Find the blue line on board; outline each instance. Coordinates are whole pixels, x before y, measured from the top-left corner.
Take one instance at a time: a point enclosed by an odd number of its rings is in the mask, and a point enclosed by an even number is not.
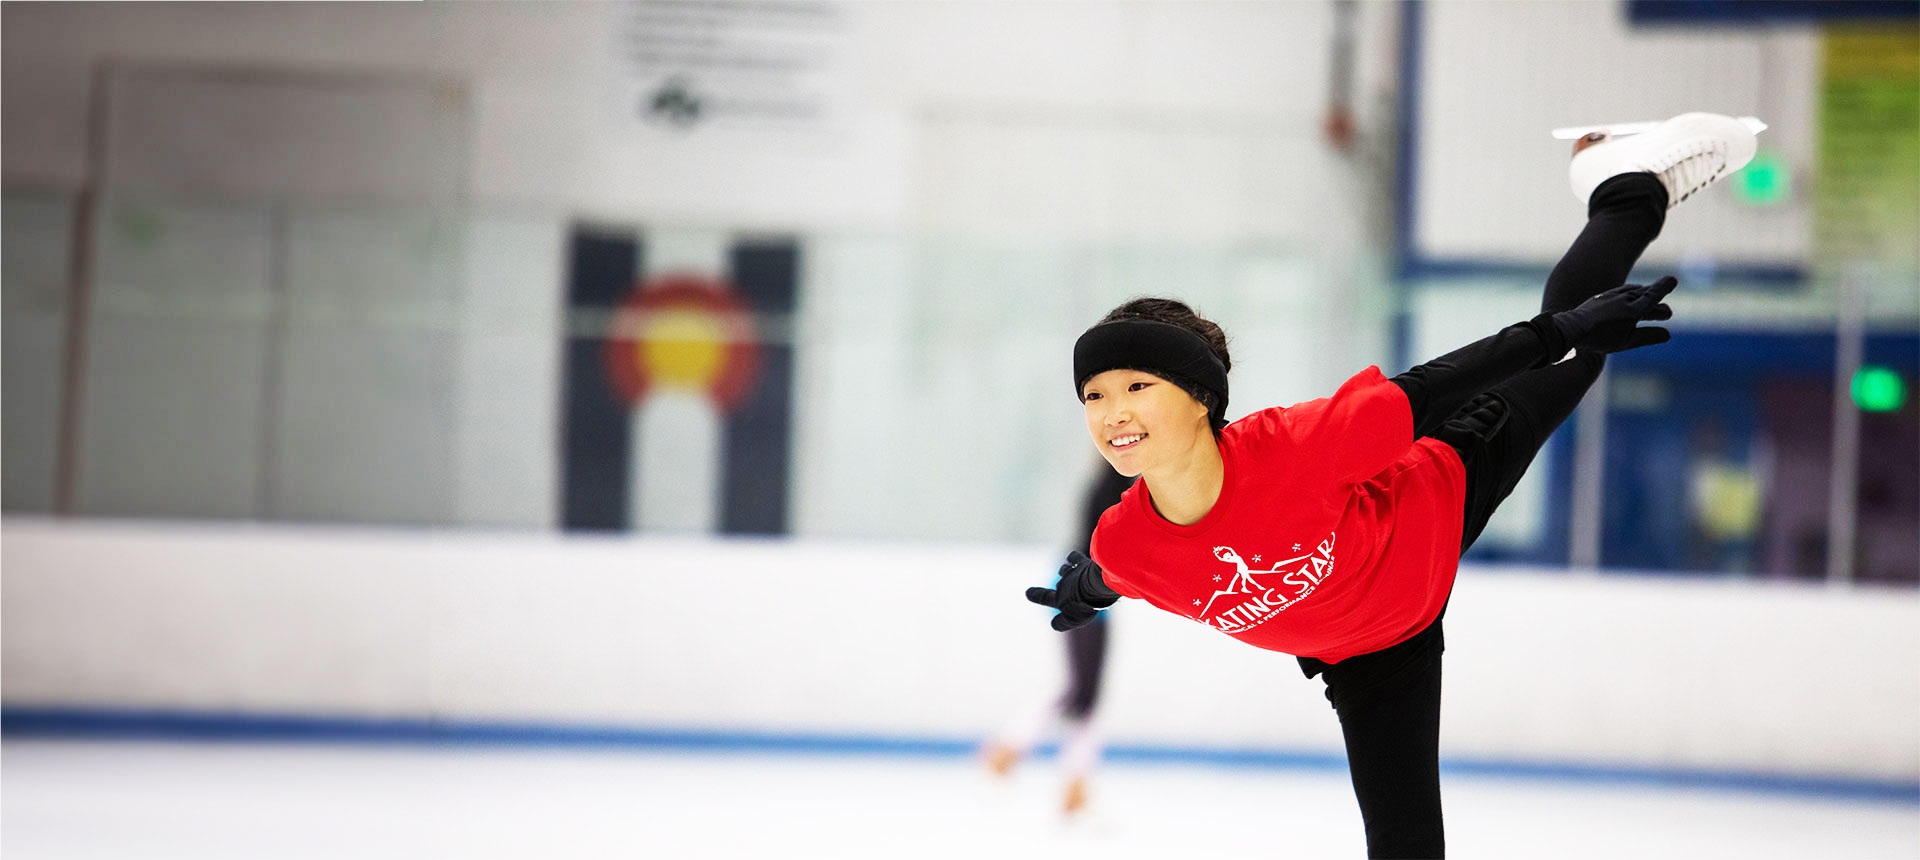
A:
[[[1404,255],[1399,268],[1400,277],[1412,281],[1423,281],[1439,285],[1451,280],[1475,281],[1496,278],[1513,278],[1544,283],[1554,264],[1512,259],[1465,257],[1434,257],[1415,252]],[[1712,262],[1701,269],[1713,283],[1732,283],[1774,289],[1798,289],[1807,282],[1809,275],[1804,267],[1787,264],[1725,263]],[[1666,274],[1676,274],[1683,280],[1683,289],[1696,278],[1686,261],[1640,261],[1629,276],[1630,281],[1644,282]]]
[[[0,732],[7,738],[65,738],[95,740],[167,740],[420,745],[458,747],[535,747],[610,748],[717,754],[800,754],[953,758],[973,755],[977,740],[958,738],[695,729],[667,729],[473,721],[447,721],[47,707],[0,707]],[[1447,758],[1441,765],[1446,774],[1679,789],[1700,789],[1920,805],[1920,782],[1763,773],[1490,759]],[[1119,744],[1107,748],[1106,757],[1113,762],[1190,765],[1277,770],[1345,771],[1345,755],[1302,751]]]

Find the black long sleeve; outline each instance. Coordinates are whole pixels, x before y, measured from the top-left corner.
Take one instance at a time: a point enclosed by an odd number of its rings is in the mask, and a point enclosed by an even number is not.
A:
[[[1404,391],[1411,405],[1416,437],[1430,435],[1457,409],[1471,399],[1520,372],[1552,363],[1566,353],[1566,347],[1560,334],[1544,315],[1509,326],[1494,334],[1412,368],[1389,379]]]

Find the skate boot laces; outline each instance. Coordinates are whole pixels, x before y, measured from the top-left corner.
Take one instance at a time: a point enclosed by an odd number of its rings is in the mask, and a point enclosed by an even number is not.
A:
[[[1669,191],[1669,209],[1689,198],[1723,176],[1728,167],[1728,149],[1726,141],[1716,138],[1706,138],[1690,141],[1665,153],[1653,164],[1648,165],[1650,171],[1655,173]]]

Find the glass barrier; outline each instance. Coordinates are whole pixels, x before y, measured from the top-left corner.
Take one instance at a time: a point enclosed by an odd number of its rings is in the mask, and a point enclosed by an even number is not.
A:
[[[1099,465],[1069,390],[1066,355],[1079,330],[1124,298],[1157,292],[1185,297],[1234,336],[1234,414],[1326,395],[1358,369],[1423,360],[1530,313],[1538,291],[1521,278],[1395,284],[1385,257],[1303,247],[1195,247],[840,233],[759,235],[681,226],[580,224],[561,212],[474,210],[459,213],[106,196],[83,218],[73,197],[13,192],[4,197],[5,511],[79,516],[1060,543],[1072,528],[1080,488]],[[1920,371],[1920,317],[1897,273],[1858,272],[1789,289],[1723,283],[1686,301],[1672,344],[1622,355],[1542,455],[1468,558],[1611,569],[1912,583],[1920,579],[1920,413],[1911,392]],[[1845,295],[1864,296],[1854,329],[1835,325]]]

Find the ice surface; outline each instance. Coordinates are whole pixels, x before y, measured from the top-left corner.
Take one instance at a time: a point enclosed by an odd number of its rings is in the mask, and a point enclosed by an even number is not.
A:
[[[1048,761],[1031,762],[1006,780],[994,780],[975,762],[962,759],[397,746],[137,743],[25,740],[0,745],[4,782],[0,850],[9,860],[113,858],[713,858],[1147,858],[1362,857],[1359,816],[1343,772],[1110,763],[1096,775],[1090,812],[1071,824],[1060,819],[1060,774]],[[1445,782],[1450,853],[1460,857],[1655,858],[1912,858],[1920,855],[1920,807],[1898,803],[1452,775]]]

